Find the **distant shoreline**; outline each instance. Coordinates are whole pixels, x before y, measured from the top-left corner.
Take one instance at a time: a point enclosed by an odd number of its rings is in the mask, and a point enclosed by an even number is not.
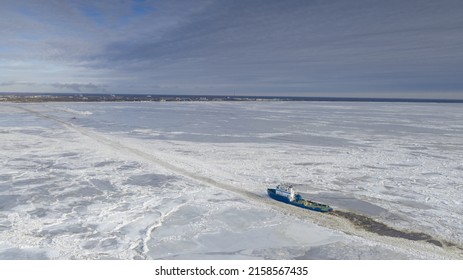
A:
[[[264,96],[206,95],[166,95],[144,94],[83,94],[61,93],[0,93],[0,102],[30,103],[34,102],[137,102],[192,101],[309,101],[332,102],[385,102],[418,103],[463,103],[463,99],[425,99],[403,98],[372,98],[350,97],[295,97],[273,96]]]

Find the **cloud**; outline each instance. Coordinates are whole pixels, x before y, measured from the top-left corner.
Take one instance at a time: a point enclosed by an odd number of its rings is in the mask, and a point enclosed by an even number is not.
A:
[[[77,92],[88,92],[92,93],[97,92],[104,92],[108,91],[104,87],[100,86],[90,83],[85,84],[75,83],[52,83],[54,84],[49,84],[54,87],[59,88],[70,90]]]
[[[6,87],[18,85],[28,86],[32,86],[37,85],[36,83],[28,82],[9,81],[5,82],[0,82],[0,87]]]
[[[0,87],[18,87],[25,88],[23,87],[36,88],[45,89],[49,88],[53,88],[62,90],[75,92],[98,93],[102,93],[107,92],[106,86],[97,85],[90,83],[40,83],[21,81],[8,81],[6,82],[1,82]]]
[[[122,41],[109,44],[100,62],[108,67],[132,69],[142,76],[149,76],[164,81],[174,80],[192,85],[206,84],[220,86],[228,84],[252,91],[268,92],[273,89],[293,91],[297,94],[310,91],[323,92],[387,91],[389,87],[396,89],[400,84],[407,90],[414,86],[416,91],[429,89],[429,77],[435,74],[436,65],[442,65],[444,73],[461,69],[454,60],[461,61],[460,50],[456,47],[463,43],[461,36],[455,36],[463,27],[455,24],[462,21],[456,17],[456,13],[431,2],[422,1],[404,5],[394,1],[387,5],[380,1],[337,2],[308,4],[304,1],[236,1],[224,3],[219,1],[207,6],[161,36],[133,41]],[[449,81],[445,79],[434,83],[444,88]],[[461,88],[463,84],[453,80],[453,85]]]
[[[442,92],[463,92],[463,82],[457,73],[463,73],[463,18],[463,5],[460,1],[444,0],[439,2],[428,0],[404,1],[393,0],[385,2],[376,0],[342,1],[271,0],[201,1],[51,1],[7,1],[0,14],[0,51],[0,62],[5,70],[15,61],[44,65],[42,69],[75,69],[64,73],[53,71],[58,81],[77,81],[81,85],[105,84],[110,92],[128,92],[149,93],[172,89],[179,93],[192,93],[194,88],[213,94],[227,93],[276,94],[302,95],[307,94],[349,94],[358,93],[383,95],[387,92]],[[18,69],[2,73],[3,80],[26,80]],[[78,91],[97,90],[89,86],[75,86],[61,82],[65,89]],[[38,70],[37,83],[54,84],[46,78],[46,70]]]

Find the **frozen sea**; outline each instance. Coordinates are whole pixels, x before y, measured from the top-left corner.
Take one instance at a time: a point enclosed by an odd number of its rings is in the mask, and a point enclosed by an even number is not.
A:
[[[0,259],[459,259],[463,258],[463,104],[318,102],[269,102],[197,102],[0,104]],[[303,210],[270,200],[265,189],[281,182],[292,183],[306,197],[329,204],[339,211],[358,214],[403,232],[422,233],[438,241],[413,240],[370,231],[342,217]]]

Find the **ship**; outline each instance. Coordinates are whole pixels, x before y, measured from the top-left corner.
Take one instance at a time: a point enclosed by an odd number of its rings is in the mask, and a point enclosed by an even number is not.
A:
[[[281,184],[273,188],[267,188],[267,192],[270,197],[278,201],[306,209],[319,212],[329,212],[333,210],[330,206],[323,204],[304,199],[300,194],[296,193],[292,185]]]

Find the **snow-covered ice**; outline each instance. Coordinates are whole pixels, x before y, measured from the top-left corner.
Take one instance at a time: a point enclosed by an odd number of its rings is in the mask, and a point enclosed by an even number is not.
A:
[[[162,102],[156,103],[86,103],[0,104],[0,259],[424,259],[463,258],[461,249],[441,247],[424,242],[385,237],[366,232],[339,218],[314,212],[304,212],[266,198],[266,187],[282,182],[293,183],[304,195],[342,210],[361,214],[400,230],[421,232],[461,247],[463,243],[463,176],[463,109],[461,104],[304,102]]]

